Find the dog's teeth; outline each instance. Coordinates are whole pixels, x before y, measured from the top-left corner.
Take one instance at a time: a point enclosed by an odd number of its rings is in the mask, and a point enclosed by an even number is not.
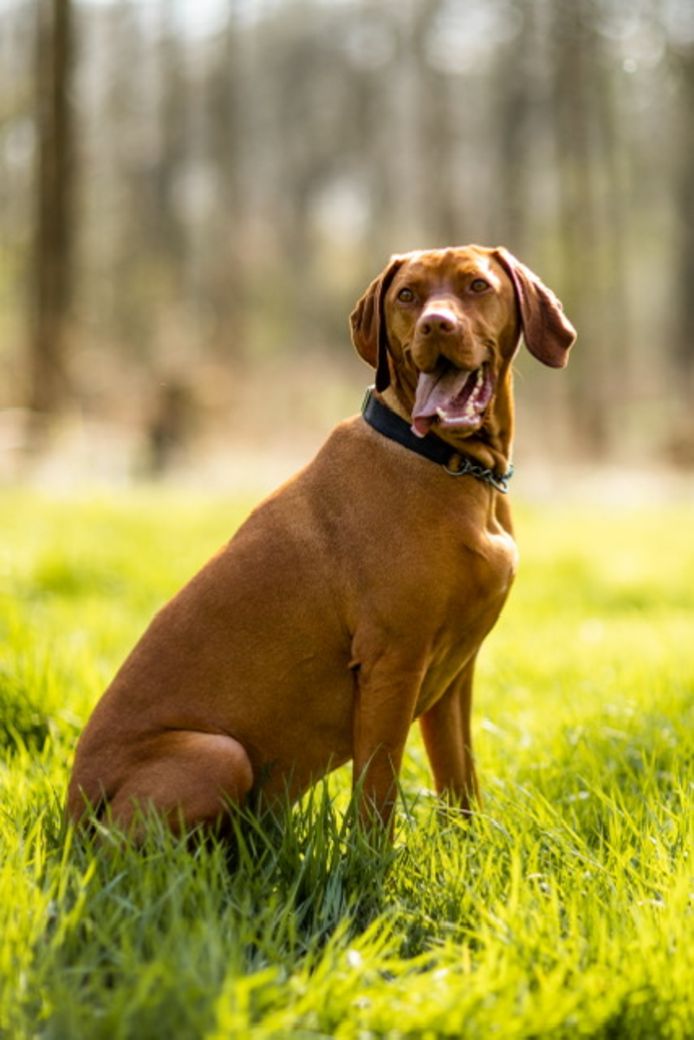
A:
[[[439,407],[437,409],[437,413],[439,417],[443,420],[447,419],[448,418],[448,414],[443,408]]]
[[[482,386],[481,385],[483,381],[483,371],[481,367],[478,371],[477,375],[476,384],[476,388],[480,386]]]

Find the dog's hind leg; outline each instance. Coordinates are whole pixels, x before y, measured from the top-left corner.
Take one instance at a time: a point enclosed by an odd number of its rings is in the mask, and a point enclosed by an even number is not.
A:
[[[110,821],[139,838],[141,826],[137,816],[152,810],[162,817],[175,834],[200,826],[210,829],[222,823],[232,804],[242,804],[253,783],[253,770],[245,749],[238,741],[226,735],[184,730],[163,732],[143,755],[141,762],[131,768],[123,781],[109,799],[108,813]]]

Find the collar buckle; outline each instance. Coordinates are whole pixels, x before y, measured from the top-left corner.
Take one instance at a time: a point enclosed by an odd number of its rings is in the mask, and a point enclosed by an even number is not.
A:
[[[507,494],[509,490],[509,482],[514,472],[514,466],[510,465],[508,471],[499,477],[493,470],[481,466],[456,452],[453,457],[460,459],[460,468],[452,469],[450,463],[443,464],[443,468],[448,475],[455,477],[470,475],[481,481],[488,483],[503,494]]]

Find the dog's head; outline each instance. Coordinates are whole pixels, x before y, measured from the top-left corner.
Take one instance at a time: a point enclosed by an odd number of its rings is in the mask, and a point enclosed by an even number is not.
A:
[[[556,297],[537,276],[504,249],[469,246],[396,255],[359,300],[351,316],[352,338],[358,353],[376,369],[376,389],[382,392],[392,383],[399,400],[411,415],[414,432],[423,437],[431,428],[466,437],[480,429],[488,415],[501,380],[519,344],[521,332],[529,351],[548,366],[563,367],[576,334]]]

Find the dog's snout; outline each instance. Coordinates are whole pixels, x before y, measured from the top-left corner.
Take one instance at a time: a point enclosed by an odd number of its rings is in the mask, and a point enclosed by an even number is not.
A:
[[[435,309],[424,311],[417,323],[417,333],[423,337],[432,336],[451,335],[458,331],[459,327],[459,322],[457,317],[452,311],[442,308]]]
[[[412,361],[421,372],[432,372],[444,357],[457,365],[457,357],[465,338],[464,319],[442,300],[432,301],[427,304],[417,320],[412,345]]]

